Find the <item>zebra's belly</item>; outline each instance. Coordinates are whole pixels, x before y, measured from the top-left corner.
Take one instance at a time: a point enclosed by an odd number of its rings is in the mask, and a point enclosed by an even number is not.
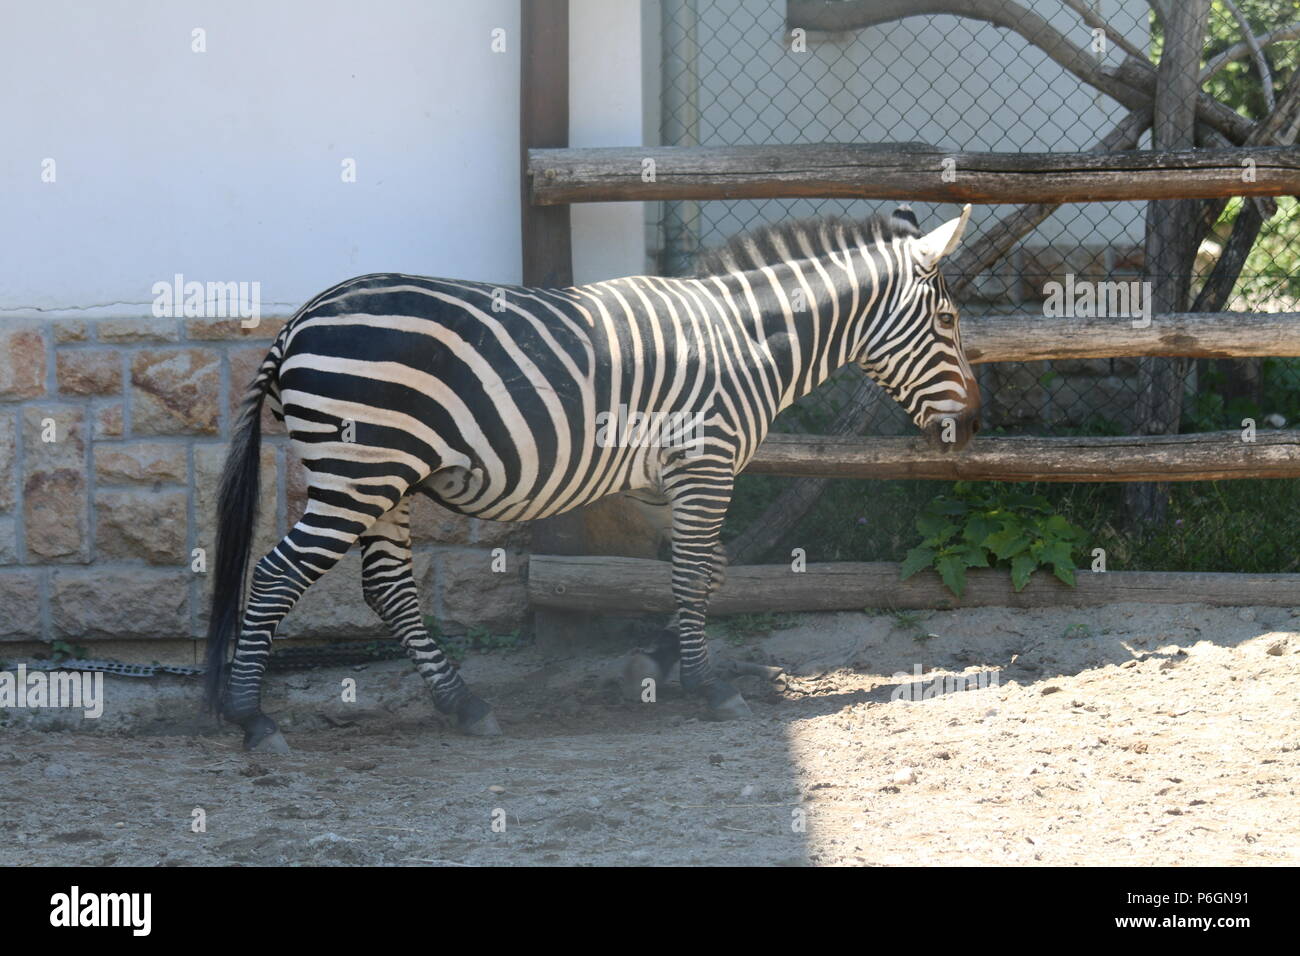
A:
[[[648,476],[643,473],[628,476],[611,487],[596,483],[586,488],[566,489],[563,493],[531,498],[504,491],[508,504],[501,506],[499,491],[486,485],[476,470],[458,467],[440,470],[413,488],[454,513],[487,520],[513,521],[531,521],[563,514],[613,495],[633,492],[646,507],[668,506],[657,486],[657,476]]]

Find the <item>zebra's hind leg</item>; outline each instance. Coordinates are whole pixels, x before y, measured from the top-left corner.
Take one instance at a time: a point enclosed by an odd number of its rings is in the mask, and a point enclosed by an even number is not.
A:
[[[413,575],[409,525],[410,497],[406,496],[362,535],[362,584],[365,600],[400,642],[432,693],[435,707],[442,713],[454,716],[458,729],[467,734],[478,736],[494,736],[502,733],[488,704],[469,690],[456,668],[424,625]]]
[[[313,487],[305,514],[282,540],[255,565],[243,622],[221,703],[221,714],[244,729],[245,750],[285,753],[289,749],[275,722],[261,711],[261,688],[276,628],[308,588],[339,561],[360,535],[387,508],[356,496],[347,508],[339,505],[340,493],[330,492],[331,504],[324,503]]]

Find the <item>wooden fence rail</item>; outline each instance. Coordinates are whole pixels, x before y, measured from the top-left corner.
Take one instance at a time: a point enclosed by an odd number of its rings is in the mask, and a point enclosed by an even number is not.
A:
[[[939,202],[1012,203],[1053,203],[1300,194],[1300,147],[1249,147],[1222,149],[1064,153],[947,153],[925,146],[850,144],[807,144],[728,147],[672,147],[529,149],[527,161],[528,200],[539,206],[588,202],[702,199],[849,198]]]
[[[962,344],[971,363],[1016,362],[1055,359],[1173,356],[1204,358],[1300,356],[1300,312],[1281,313],[1174,313],[1151,316],[1148,327],[1135,328],[1131,319],[1122,317],[1046,317],[1030,314],[988,315],[962,320]],[[1106,295],[1116,294],[1107,288],[1114,283],[1094,283]]]
[[[770,434],[746,468],[747,473],[844,478],[1088,482],[1190,481],[1242,478],[1300,478],[1300,430],[1259,431],[1254,442],[1244,442],[1242,430],[1208,433],[1111,437],[1006,437],[981,435],[961,452],[946,452],[931,447],[921,437],[877,437],[873,438]]]
[[[794,573],[788,565],[748,565],[728,568],[726,584],[709,601],[712,614],[772,612],[859,610],[869,607],[904,609],[989,606],[1026,607],[1095,606],[1128,601],[1149,604],[1202,603],[1225,606],[1255,605],[1289,607],[1300,605],[1300,574],[1183,573],[1175,572],[1078,572],[1076,588],[1066,587],[1045,571],[1036,572],[1024,590],[1016,593],[1005,570],[968,570],[965,594],[958,600],[947,590],[934,572],[925,571],[906,581],[899,581],[899,565],[887,562],[809,564],[804,572]],[[531,605],[592,613],[630,614],[673,610],[670,563],[643,559],[600,556],[532,555],[529,564],[528,594]]]

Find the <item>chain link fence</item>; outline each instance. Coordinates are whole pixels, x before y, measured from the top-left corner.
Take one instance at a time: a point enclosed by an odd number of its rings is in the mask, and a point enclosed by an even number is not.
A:
[[[921,143],[943,151],[1049,152],[1097,150],[1113,144],[1134,111],[1078,75],[1094,68],[1113,75],[1158,68],[1167,47],[1165,0],[955,0],[950,8],[985,16],[906,15],[905,4],[791,0],[661,0],[661,132],[664,145],[742,145],[772,143]],[[1096,435],[1237,428],[1249,416],[1262,427],[1293,426],[1300,417],[1300,361],[1288,359],[1190,361],[1117,358],[979,365],[985,434]],[[978,272],[951,258],[945,271],[969,322],[994,313],[1043,314],[1054,283],[1162,282],[1147,260],[1149,220],[1171,204],[1121,202],[1060,205],[1020,238],[999,261]],[[1300,109],[1288,86],[1300,62],[1300,7],[1292,0],[1213,0],[1205,23],[1198,79],[1201,91],[1255,123]],[[1250,201],[1197,205],[1209,228],[1190,252],[1170,311],[1293,311],[1300,299],[1300,203],[1292,196],[1256,207],[1262,223],[1242,267],[1216,301],[1205,286]],[[658,265],[664,275],[688,274],[698,252],[765,223],[812,216],[889,214],[897,204],[871,201],[785,200],[663,202],[658,231]],[[809,513],[798,536],[827,543],[823,558],[897,558],[899,548],[880,537],[858,547],[841,535],[811,534],[863,495],[884,493],[879,484],[753,478],[743,483],[727,534],[734,540],[754,520],[772,521],[771,506]],[[811,433],[907,434],[912,428],[901,411],[852,367],[781,415],[776,430]],[[1061,489],[1063,511],[1086,499],[1093,529],[1125,526],[1122,489],[1077,486]],[[966,243],[1018,211],[1016,205],[977,206]],[[1153,380],[1175,412],[1166,427],[1151,427],[1149,394]],[[957,214],[954,206],[918,203],[913,207],[924,231]],[[1231,146],[1229,140],[1200,125],[1172,133],[1200,146]],[[1175,490],[1176,502],[1223,489],[1193,482]],[[1061,66],[1061,42],[1083,54],[1085,71]],[[1269,482],[1270,495],[1296,496],[1295,482]],[[1284,570],[1265,558],[1226,570]],[[917,483],[916,506],[940,490],[935,483]],[[1132,146],[1155,146],[1148,118]],[[1048,26],[1030,41],[1024,23],[1034,16]],[[1284,122],[1277,142],[1294,142],[1294,122]],[[876,23],[844,28],[857,10]],[[1183,512],[1176,504],[1163,517],[1176,523]],[[838,17],[839,30],[815,28]],[[1145,564],[1161,566],[1154,550]]]

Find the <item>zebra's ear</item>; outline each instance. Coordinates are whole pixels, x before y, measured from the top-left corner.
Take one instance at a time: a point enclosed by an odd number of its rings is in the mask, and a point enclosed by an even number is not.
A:
[[[918,260],[924,268],[932,268],[944,257],[951,253],[959,244],[968,222],[972,206],[966,203],[960,217],[949,221],[922,237],[916,240],[916,252]]]

